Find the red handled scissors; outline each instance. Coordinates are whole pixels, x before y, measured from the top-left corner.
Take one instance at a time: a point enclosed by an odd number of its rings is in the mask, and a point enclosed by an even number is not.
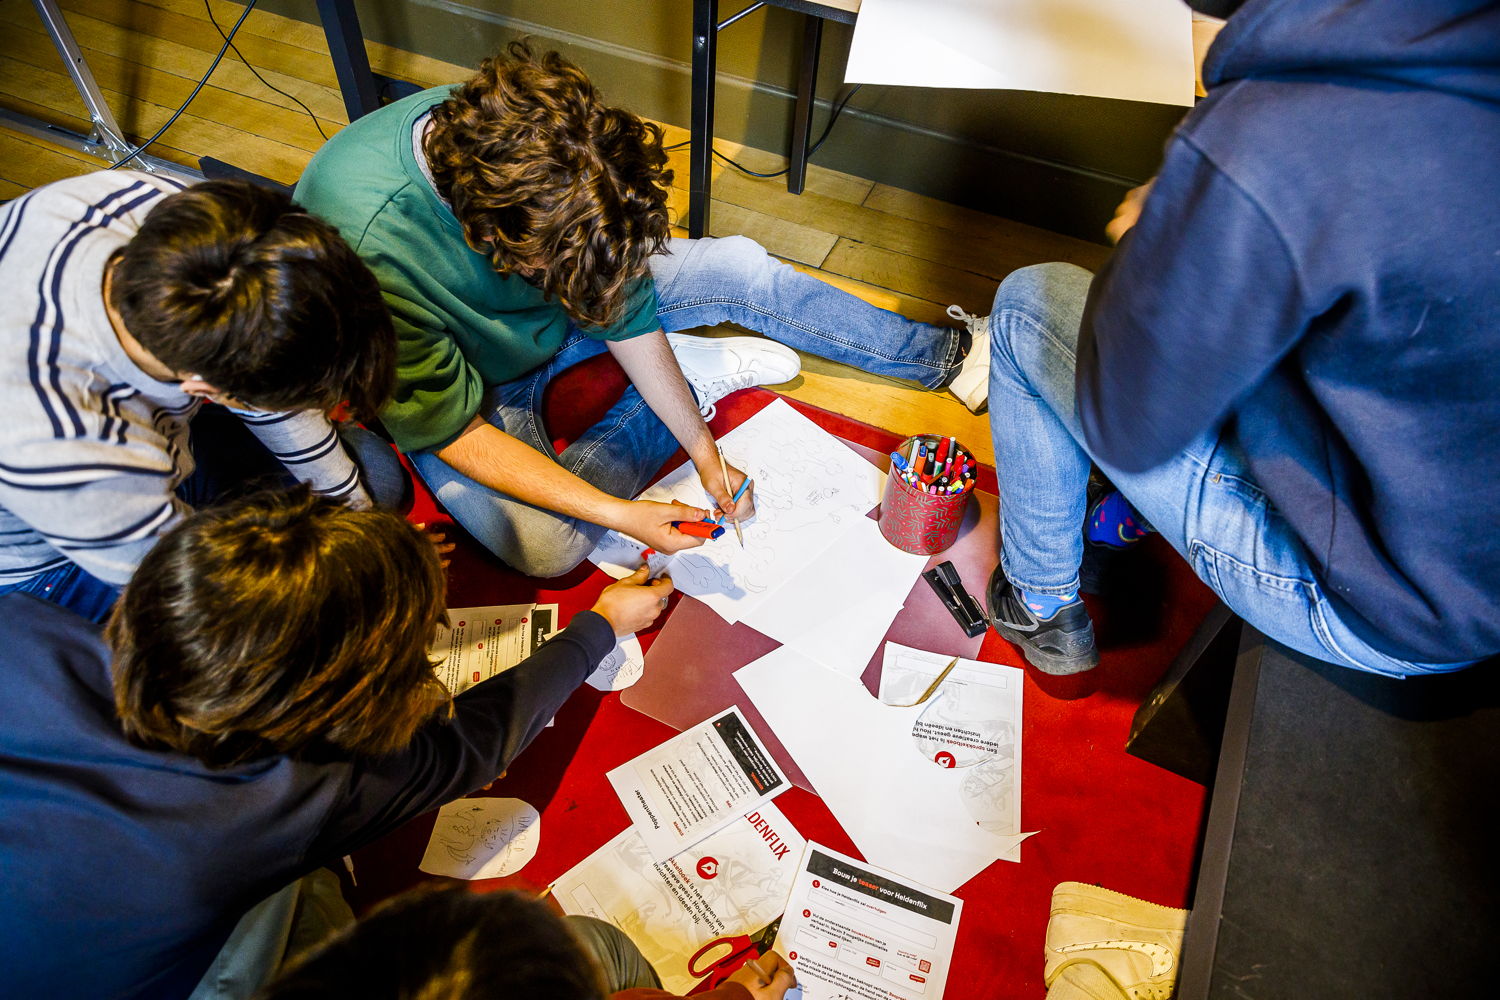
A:
[[[687,969],[689,975],[702,980],[691,993],[703,992],[717,988],[727,978],[746,964],[769,952],[774,944],[781,920],[780,916],[754,935],[738,935],[716,938],[703,946],[688,960]]]

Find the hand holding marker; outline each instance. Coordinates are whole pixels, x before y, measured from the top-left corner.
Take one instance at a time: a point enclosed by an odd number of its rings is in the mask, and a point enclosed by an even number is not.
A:
[[[670,522],[673,528],[685,534],[711,540],[721,537],[725,531],[722,524],[725,515],[721,514],[716,518],[708,518],[702,521],[676,521]],[[731,506],[737,504],[746,493],[754,481],[747,476],[730,499]],[[721,449],[719,453],[721,468],[726,488],[728,484],[727,466]],[[743,534],[737,518],[732,523],[735,529],[739,543],[743,548]]]

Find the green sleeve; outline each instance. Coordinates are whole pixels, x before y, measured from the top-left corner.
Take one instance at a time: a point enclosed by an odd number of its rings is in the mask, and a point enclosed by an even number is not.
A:
[[[661,325],[658,316],[658,298],[654,282],[649,275],[636,281],[627,294],[627,301],[619,321],[607,327],[581,327],[581,332],[592,339],[603,341],[622,341],[656,331]]]
[[[468,363],[454,338],[414,303],[386,291],[385,296],[398,338],[397,376],[394,396],[379,415],[383,424],[403,453],[440,449],[453,441],[479,410],[485,387],[479,372]]]

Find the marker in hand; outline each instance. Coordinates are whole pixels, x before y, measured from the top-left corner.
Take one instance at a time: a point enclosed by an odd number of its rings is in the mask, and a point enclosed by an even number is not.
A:
[[[703,521],[671,521],[671,527],[686,535],[707,539],[717,539],[724,534],[724,528],[710,520]]]

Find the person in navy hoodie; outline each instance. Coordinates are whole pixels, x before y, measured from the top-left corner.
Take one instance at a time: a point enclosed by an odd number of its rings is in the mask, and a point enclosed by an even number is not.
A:
[[[422,813],[492,782],[535,737],[623,634],[648,626],[661,612],[672,584],[663,578],[646,583],[644,570],[605,589],[596,603],[518,665],[451,698],[426,655],[446,605],[444,572],[433,542],[392,512],[355,509],[302,490],[257,495],[193,513],[158,540],[127,585],[104,634],[73,612],[25,593],[0,594],[0,980],[7,998],[247,998],[292,950],[351,917],[328,865]]]
[[[1119,248],[1097,277],[1063,263],[1026,268],[1001,283],[992,314],[991,413],[1003,506],[1003,555],[987,591],[993,623],[1039,670],[1072,674],[1098,664],[1090,618],[1078,595],[1085,547],[1128,545],[1154,527],[1238,615],[1275,640],[1320,660],[1396,676],[1461,668],[1500,652],[1500,533],[1491,526],[1500,501],[1500,7],[1494,0],[1248,0],[1192,6],[1230,17],[1205,58],[1206,94],[1169,141],[1157,178],[1126,200],[1110,229]],[[1087,495],[1091,460],[1119,492]]]

